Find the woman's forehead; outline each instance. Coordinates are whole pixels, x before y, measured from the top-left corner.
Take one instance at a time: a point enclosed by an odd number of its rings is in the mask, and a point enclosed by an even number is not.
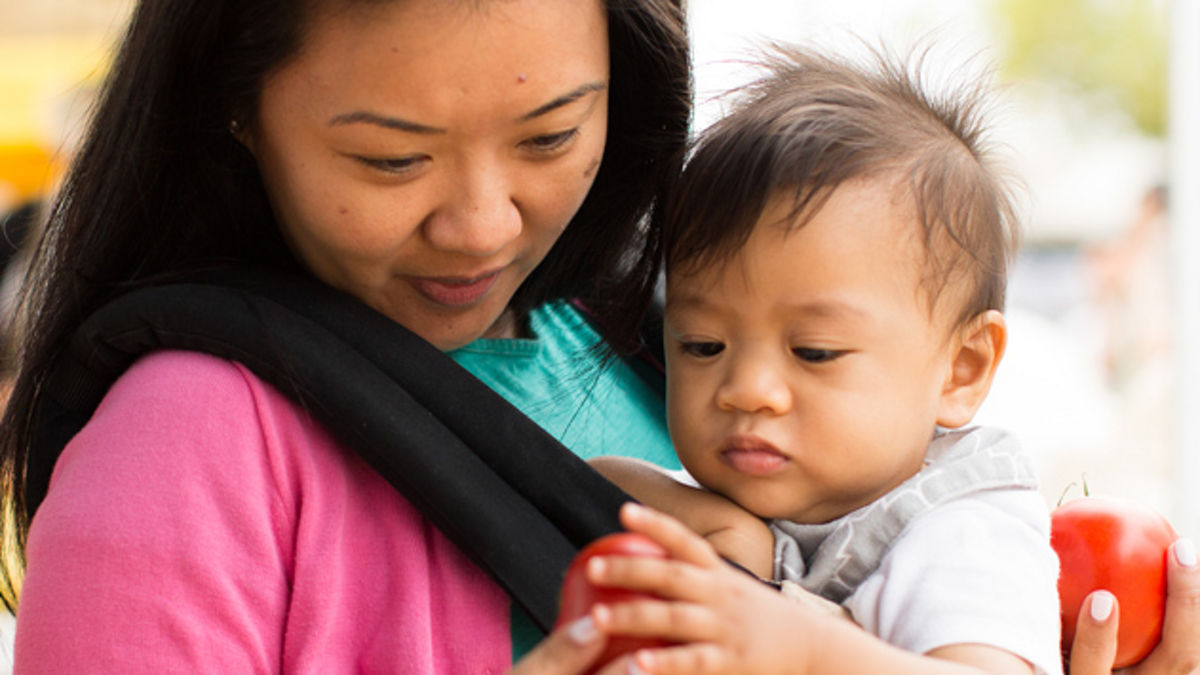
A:
[[[314,17],[298,55],[273,75],[272,80],[285,80],[302,90],[308,105],[319,106],[330,101],[351,109],[399,106],[402,112],[435,115],[487,101],[505,105],[505,112],[520,115],[583,86],[608,83],[608,40],[601,0],[493,0],[485,2],[422,0],[404,2],[374,3],[336,12],[326,11]]]
[[[354,40],[373,35],[395,36],[390,47],[399,50],[445,53],[450,50],[436,48],[448,37],[462,28],[473,28],[480,38],[494,37],[492,46],[500,46],[515,28],[533,32],[555,30],[547,35],[550,40],[533,44],[517,43],[505,46],[512,49],[544,47],[557,41],[578,49],[583,45],[570,45],[570,33],[564,31],[574,24],[587,31],[601,31],[607,38],[605,0],[312,0],[300,51],[330,40]],[[489,46],[485,41],[474,45],[480,49]]]

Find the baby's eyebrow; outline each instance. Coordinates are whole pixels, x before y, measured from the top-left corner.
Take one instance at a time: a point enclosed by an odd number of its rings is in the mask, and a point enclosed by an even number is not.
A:
[[[703,308],[712,304],[703,294],[695,293],[668,293],[666,299],[664,310],[668,312]]]
[[[864,318],[870,315],[867,311],[851,303],[837,300],[816,300],[784,305],[787,310],[794,313],[819,318]]]

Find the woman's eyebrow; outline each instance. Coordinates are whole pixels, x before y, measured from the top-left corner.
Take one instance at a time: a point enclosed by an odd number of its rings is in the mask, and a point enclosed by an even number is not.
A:
[[[608,86],[603,81],[584,84],[569,92],[550,101],[519,117],[518,121],[525,122],[546,114],[551,111],[577,101],[588,93],[605,90]]]
[[[355,111],[338,115],[330,120],[329,125],[334,126],[359,123],[371,124],[390,129],[420,134],[437,134],[446,133],[445,129],[425,125],[400,118],[383,115],[366,111]]]
[[[390,129],[426,135],[446,133],[446,129],[426,125],[401,118],[365,111],[354,111],[335,116],[329,122],[329,126],[336,126],[361,123],[370,124]],[[602,91],[608,87],[604,82],[594,82],[582,85],[571,91],[550,101],[519,117],[518,121],[523,122],[531,120],[574,102],[591,92]]]

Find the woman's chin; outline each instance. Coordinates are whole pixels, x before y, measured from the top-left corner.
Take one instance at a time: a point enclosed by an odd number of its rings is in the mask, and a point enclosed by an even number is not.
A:
[[[451,351],[465,346],[481,338],[509,337],[495,332],[491,329],[496,325],[496,321],[490,316],[464,316],[452,318],[430,317],[391,317],[396,321],[410,330],[443,352]]]

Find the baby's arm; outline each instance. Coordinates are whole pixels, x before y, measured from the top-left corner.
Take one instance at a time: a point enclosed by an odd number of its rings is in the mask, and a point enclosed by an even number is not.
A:
[[[718,553],[762,578],[771,578],[773,573],[774,539],[769,529],[761,519],[720,495],[680,483],[651,463],[629,458],[608,456],[589,459],[589,464],[604,476],[643,503],[673,516],[709,542]]]

